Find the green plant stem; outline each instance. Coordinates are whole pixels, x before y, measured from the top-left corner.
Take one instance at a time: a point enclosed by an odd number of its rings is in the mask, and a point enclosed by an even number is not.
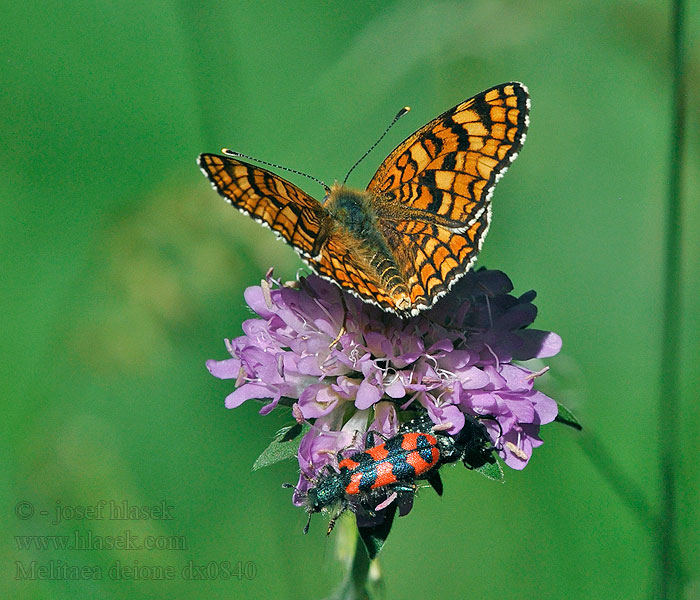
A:
[[[367,586],[370,561],[364,544],[358,539],[357,541],[350,573],[350,577],[358,593],[354,598],[369,598],[367,590]]]
[[[680,376],[681,302],[681,192],[685,117],[684,102],[684,62],[683,39],[684,12],[682,0],[672,0],[671,23],[672,49],[672,116],[668,194],[668,209],[665,239],[665,253],[663,335],[658,422],[660,427],[658,435],[660,447],[660,488],[661,509],[659,517],[658,544],[659,578],[656,598],[662,599],[679,598],[681,589],[679,557],[677,551],[677,508],[676,489],[677,481],[676,464],[679,453],[680,392],[679,387]]]
[[[659,527],[660,519],[641,488],[616,461],[615,457],[606,447],[604,442],[590,429],[585,429],[578,437],[578,441],[583,451],[594,466],[622,501],[638,519],[651,536],[655,536]]]
[[[358,534],[351,566],[343,582],[333,595],[330,600],[370,600],[370,596],[368,590],[368,580],[370,560],[365,547]]]

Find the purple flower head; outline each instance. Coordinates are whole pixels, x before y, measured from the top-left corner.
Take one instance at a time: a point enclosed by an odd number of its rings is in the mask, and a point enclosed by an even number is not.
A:
[[[447,296],[431,309],[404,321],[343,292],[336,286],[314,275],[283,285],[268,275],[261,285],[246,289],[245,300],[258,316],[243,323],[244,335],[225,343],[231,358],[206,362],[211,374],[221,379],[235,379],[235,386],[224,402],[229,409],[255,398],[264,402],[260,414],[266,414],[279,404],[293,407],[294,418],[310,425],[298,448],[300,476],[293,502],[302,505],[305,492],[329,469],[337,469],[338,455],[365,449],[368,430],[390,437],[396,434],[406,411],[425,410],[434,424],[453,437],[464,427],[466,416],[475,417],[486,427],[495,451],[509,468],[524,469],[535,447],[541,445],[539,427],[554,420],[559,410],[555,401],[533,388],[535,379],[547,369],[536,372],[513,362],[553,356],[561,349],[561,339],[557,334],[530,328],[537,314],[532,291],[517,297],[510,294],[514,286],[503,272],[483,269],[467,273]]]

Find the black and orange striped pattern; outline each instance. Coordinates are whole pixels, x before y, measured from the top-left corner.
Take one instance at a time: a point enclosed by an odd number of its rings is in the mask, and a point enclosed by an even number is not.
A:
[[[432,434],[421,432],[411,432],[396,436],[383,443],[356,454],[339,462],[341,476],[346,479],[345,492],[348,496],[353,496],[361,493],[402,483],[412,485],[418,479],[426,478],[431,470],[438,466],[441,455],[437,439]]]
[[[268,227],[291,244],[300,253],[305,256],[314,256],[314,248],[325,213],[318,202],[293,184],[266,170],[229,157],[202,153],[199,158],[199,165],[217,191],[222,192],[232,205],[262,224]]]
[[[364,300],[405,317],[431,307],[474,263],[489,227],[493,187],[516,157],[524,142],[529,122],[530,101],[525,86],[513,81],[487,90],[447,111],[408,137],[386,158],[364,192],[338,185],[332,186],[322,205],[294,185],[266,170],[226,156],[202,154],[199,159],[200,167],[217,191],[243,212],[269,227],[293,246],[316,272]]]

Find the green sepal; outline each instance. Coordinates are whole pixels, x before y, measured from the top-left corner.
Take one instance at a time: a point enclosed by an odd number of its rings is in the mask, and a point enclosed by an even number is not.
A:
[[[260,469],[286,459],[296,457],[300,443],[303,436],[309,429],[308,424],[301,425],[296,423],[290,426],[284,427],[277,432],[274,439],[256,460],[252,468],[253,471]]]
[[[502,468],[500,464],[496,459],[493,463],[488,462],[480,467],[475,468],[474,470],[487,478],[494,481],[504,482],[504,473]]]
[[[428,482],[433,488],[439,497],[443,495],[443,484],[440,475],[438,471],[433,471],[428,475],[427,480]]]
[[[581,431],[583,428],[581,424],[569,409],[568,409],[558,402],[557,401],[558,409],[558,414],[554,421],[562,423],[579,431]]]
[[[393,502],[380,513],[384,515],[383,521],[379,524],[371,527],[358,527],[360,538],[363,542],[370,560],[376,558],[386,541],[392,526],[397,508],[397,502]]]
[[[278,442],[286,442],[294,440],[298,436],[299,436],[303,429],[303,425],[299,423],[294,423],[293,425],[284,427],[276,432],[274,440]]]

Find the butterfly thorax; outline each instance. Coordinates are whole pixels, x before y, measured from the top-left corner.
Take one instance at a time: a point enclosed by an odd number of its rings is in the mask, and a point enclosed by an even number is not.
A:
[[[340,224],[350,232],[361,239],[370,237],[377,232],[377,216],[372,204],[372,196],[370,192],[356,190],[335,184],[324,202],[324,207],[336,223]]]
[[[338,239],[343,239],[348,248],[352,248],[366,264],[367,272],[375,272],[380,283],[395,296],[397,304],[401,306],[408,301],[408,293],[404,276],[400,271],[386,239],[382,234],[377,210],[382,201],[371,192],[356,190],[335,184],[326,198],[323,205],[327,212],[329,227],[327,233]]]

